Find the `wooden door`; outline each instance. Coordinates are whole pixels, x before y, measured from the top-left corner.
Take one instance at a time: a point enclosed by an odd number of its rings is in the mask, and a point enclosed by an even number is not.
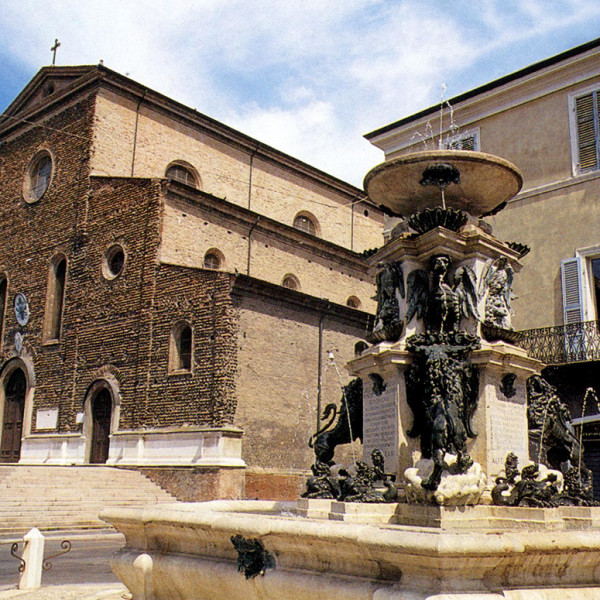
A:
[[[21,441],[23,423],[26,389],[27,387],[25,375],[21,369],[17,369],[9,376],[5,389],[5,400],[2,431],[2,435],[0,445],[0,462],[18,462],[20,457]]]
[[[109,455],[109,440],[111,419],[112,401],[111,395],[108,389],[102,389],[92,400],[92,437],[91,444],[90,463],[101,464],[106,463]]]

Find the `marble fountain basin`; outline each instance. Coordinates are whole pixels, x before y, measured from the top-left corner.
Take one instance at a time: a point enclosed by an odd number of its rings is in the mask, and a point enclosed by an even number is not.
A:
[[[485,506],[465,507],[442,507],[399,504],[383,505],[352,504],[325,500],[302,500],[296,503],[257,501],[221,501],[156,505],[138,509],[127,508],[105,510],[100,516],[124,535],[127,543],[112,559],[111,568],[132,592],[134,600],[343,600],[600,600],[600,508],[567,507],[548,509]],[[239,534],[248,539],[259,539],[275,560],[275,567],[247,580],[237,569],[237,554],[230,537]]]

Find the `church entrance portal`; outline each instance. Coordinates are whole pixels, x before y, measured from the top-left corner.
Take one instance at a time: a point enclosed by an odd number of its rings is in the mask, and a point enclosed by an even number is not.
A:
[[[25,374],[21,369],[16,369],[10,376],[7,381],[5,388],[5,399],[1,437],[0,446],[0,462],[18,462],[20,457],[25,401],[27,385]]]
[[[109,455],[109,440],[112,411],[112,398],[109,389],[103,388],[93,397],[91,403],[92,425],[92,434],[90,456],[90,463],[99,464],[105,464]]]

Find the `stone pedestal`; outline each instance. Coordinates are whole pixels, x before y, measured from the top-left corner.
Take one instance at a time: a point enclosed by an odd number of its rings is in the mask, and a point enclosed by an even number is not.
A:
[[[482,342],[482,348],[471,353],[470,362],[478,367],[480,375],[478,406],[473,419],[474,430],[478,437],[468,440],[468,451],[472,458],[481,464],[485,473],[493,478],[503,469],[506,456],[511,451],[518,456],[521,467],[529,460],[527,424],[526,381],[531,375],[540,373],[543,363],[528,357],[525,351],[512,345],[501,342],[490,343]],[[349,364],[353,374],[363,379],[363,436],[364,459],[368,461],[373,448],[379,448],[386,458],[386,470],[398,473],[401,481],[405,469],[411,467],[420,455],[419,440],[408,437],[406,433],[413,425],[413,414],[406,401],[405,373],[412,360],[410,353],[404,350],[402,341],[395,344],[385,343],[377,344]],[[383,379],[384,389],[380,391],[370,375],[378,375]],[[515,376],[508,378],[510,385],[502,379],[511,374]]]
[[[527,379],[531,376],[539,373],[544,365],[539,361],[528,357],[526,351],[501,341],[491,344],[483,343],[481,349],[473,352],[469,361],[478,367],[480,375],[478,406],[473,419],[474,430],[478,437],[468,443],[469,453],[475,461],[480,463],[488,477],[495,477],[504,467],[506,455],[511,452],[517,455],[521,468],[529,459],[526,384]],[[516,376],[508,378],[514,382],[508,388],[502,381],[509,374]]]
[[[460,319],[454,325],[459,331],[481,339],[481,348],[470,352],[465,359],[479,370],[478,404],[472,422],[476,437],[468,440],[467,451],[475,462],[480,463],[486,475],[493,477],[503,470],[506,456],[510,451],[516,454],[522,467],[529,460],[526,391],[526,379],[542,370],[543,364],[528,357],[524,350],[503,341],[489,342],[482,338],[481,321],[487,313],[490,273],[499,268],[507,279],[509,296],[512,274],[521,270],[518,253],[471,222],[457,232],[438,227],[417,236],[402,236],[389,242],[370,259],[373,265],[383,263],[380,272],[387,272],[385,265],[392,264],[402,281],[396,289],[399,320],[404,323],[403,332],[397,342],[379,342],[348,363],[349,372],[363,380],[363,436],[364,459],[370,463],[370,453],[376,447],[384,453],[387,472],[398,472],[401,482],[404,471],[413,465],[420,456],[420,440],[408,438],[406,432],[412,428],[414,416],[407,402],[405,373],[417,357],[406,351],[406,342],[413,336],[424,333],[428,312],[442,294],[455,294],[458,285],[462,286],[459,304],[468,296],[468,304],[460,304]],[[440,256],[447,264],[443,279],[446,288],[437,287],[437,296],[431,296],[435,277],[433,268],[439,274]],[[436,323],[445,335],[452,330],[452,324],[446,329]],[[511,332],[497,328],[497,334],[510,336]],[[430,331],[438,332],[433,321],[428,324]],[[421,286],[419,293],[414,293],[417,285]],[[430,289],[426,289],[428,277]]]
[[[411,362],[410,354],[398,344],[381,343],[367,351],[364,355],[350,363],[353,374],[363,379],[363,450],[364,460],[370,464],[370,453],[375,448],[381,450],[385,458],[386,471],[402,474],[406,468],[411,467],[420,454],[419,440],[408,437],[407,433],[413,422],[412,412],[406,401],[406,390],[404,374]],[[383,380],[384,389],[380,390],[369,375],[379,375]]]

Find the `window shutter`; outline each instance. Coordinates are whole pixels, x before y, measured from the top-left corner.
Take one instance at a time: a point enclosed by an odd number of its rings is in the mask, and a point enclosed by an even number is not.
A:
[[[563,305],[564,324],[578,323],[583,321],[583,298],[582,287],[581,264],[581,257],[566,259],[561,262],[561,273]]]
[[[475,151],[479,149],[478,136],[476,132],[462,135],[450,140],[450,142],[446,144],[446,148],[454,150],[462,150]]]
[[[463,150],[471,150],[471,151],[475,150],[475,136],[473,135],[469,135],[461,140],[460,149]]]
[[[575,105],[577,128],[577,138],[579,165],[580,172],[585,172],[599,168],[598,134],[599,116],[599,106],[600,98],[597,92],[593,92],[576,98]]]

